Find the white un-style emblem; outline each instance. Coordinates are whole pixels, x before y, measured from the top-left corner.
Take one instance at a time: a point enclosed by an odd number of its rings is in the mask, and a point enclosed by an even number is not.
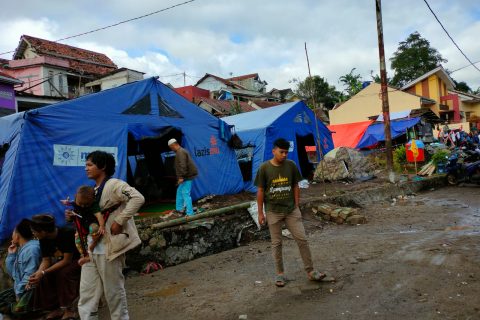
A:
[[[72,146],[64,145],[62,146],[58,146],[55,151],[55,159],[54,163],[58,165],[69,166],[76,164],[78,155],[77,156],[78,150],[78,148],[73,148]]]

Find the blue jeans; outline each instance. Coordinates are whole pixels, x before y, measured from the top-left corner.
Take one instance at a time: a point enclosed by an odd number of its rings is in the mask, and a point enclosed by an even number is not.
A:
[[[186,214],[189,215],[194,215],[191,196],[190,195],[192,185],[192,181],[190,180],[184,180],[184,182],[179,185],[178,185],[177,189],[176,198],[176,210],[178,211],[182,211],[185,207],[186,209]]]

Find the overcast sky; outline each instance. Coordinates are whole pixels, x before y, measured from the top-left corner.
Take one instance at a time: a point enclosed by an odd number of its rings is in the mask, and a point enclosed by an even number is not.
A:
[[[322,76],[339,89],[344,89],[338,81],[339,77],[349,72],[353,67],[366,80],[370,80],[371,69],[377,75],[379,68],[375,8],[375,0],[197,0],[191,3],[148,17],[105,30],[68,40],[63,43],[107,54],[118,66],[146,72],[148,76],[160,76],[160,80],[178,86],[183,85],[183,75],[169,75],[186,72],[186,85],[193,84],[206,73],[227,77],[257,72],[269,85],[266,89],[296,87],[290,80],[294,78],[305,78],[308,74],[305,57],[304,42],[308,47],[312,74]],[[0,52],[14,50],[22,34],[53,40],[84,32],[171,6],[183,0],[151,0],[121,1],[117,0],[51,1],[23,0],[25,1],[3,1],[0,11]],[[422,0],[384,0],[382,4],[386,59],[391,57],[399,42],[405,40],[410,33],[417,31],[449,61],[443,66],[452,71],[468,64],[438,24]],[[457,43],[473,62],[480,61],[480,42],[477,37],[480,33],[480,7],[477,0],[428,0],[431,6]],[[452,74],[455,80],[464,81],[474,89],[480,87],[480,72],[471,66]],[[0,56],[10,59],[12,54]]]

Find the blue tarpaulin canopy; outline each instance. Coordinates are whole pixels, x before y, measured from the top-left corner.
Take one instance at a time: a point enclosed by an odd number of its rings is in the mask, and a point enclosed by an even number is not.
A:
[[[0,239],[5,239],[9,237],[14,226],[23,218],[44,212],[52,213],[62,224],[64,209],[59,200],[68,196],[72,198],[77,187],[83,184],[93,184],[86,177],[84,170],[85,157],[91,151],[102,150],[112,153],[117,161],[115,176],[125,180],[127,175],[127,148],[129,136],[138,141],[142,139],[151,138],[167,135],[173,129],[181,133],[182,144],[190,153],[199,170],[199,176],[193,182],[192,195],[194,199],[210,194],[230,194],[240,192],[243,188],[241,173],[236,160],[235,152],[227,144],[229,132],[225,123],[188,101],[154,78],[148,79],[27,112],[0,118],[0,146],[8,144],[9,148],[4,158],[0,160]]]
[[[381,141],[385,141],[384,130],[384,123],[377,123],[369,126],[365,132],[362,138],[358,143],[356,148],[366,148],[374,145]],[[406,133],[406,129],[415,126],[420,120],[419,116],[416,118],[399,120],[391,121],[391,135],[393,139]]]
[[[222,119],[229,124],[235,126],[235,130],[245,145],[250,145],[254,146],[252,164],[252,180],[245,181],[245,189],[248,191],[256,191],[253,182],[257,171],[262,162],[272,158],[273,141],[281,137],[291,142],[291,149],[288,155],[289,159],[295,161],[300,167],[300,160],[299,155],[301,151],[303,156],[305,151],[298,149],[306,147],[297,141],[301,137],[312,136],[311,144],[316,146],[317,138],[315,120],[315,116],[312,110],[302,101],[297,101],[273,107],[227,117]],[[333,149],[333,143],[331,133],[325,125],[319,120],[317,120],[319,135],[320,146],[323,153],[324,154]]]

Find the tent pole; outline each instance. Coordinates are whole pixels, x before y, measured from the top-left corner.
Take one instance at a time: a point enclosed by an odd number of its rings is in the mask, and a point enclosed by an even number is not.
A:
[[[321,159],[320,158],[321,168],[321,177],[323,185],[324,191],[323,196],[327,196],[326,189],[326,185],[324,175],[324,157],[320,142],[320,137],[318,125],[318,121],[316,112],[316,108],[315,93],[313,89],[313,79],[311,75],[311,71],[309,61],[309,60],[306,41],[305,43],[305,49],[308,71],[309,77],[311,81],[310,91],[312,98],[313,106],[313,110],[315,122],[316,132],[316,142],[318,154],[320,155]]]

